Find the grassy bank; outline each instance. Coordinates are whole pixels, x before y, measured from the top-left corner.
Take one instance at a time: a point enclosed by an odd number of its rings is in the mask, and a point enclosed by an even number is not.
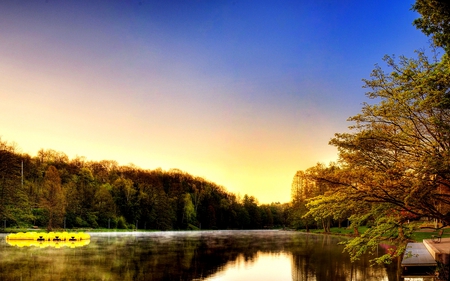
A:
[[[323,229],[312,229],[308,232],[313,233],[323,234],[340,235],[350,236],[354,235],[354,233],[353,229],[346,228],[344,227],[340,228],[336,227],[332,227],[331,229],[330,227],[330,233],[324,233]],[[417,231],[412,234],[411,239],[412,240],[416,242],[421,242],[425,239],[431,239],[432,235],[437,235],[438,233],[439,232],[433,229],[422,229]],[[360,234],[362,234],[369,228],[365,226],[361,226],[363,227],[358,227],[358,230]],[[445,238],[450,238],[450,229],[446,229],[442,237]],[[303,231],[307,231],[305,230],[300,230]]]
[[[95,229],[89,228],[77,228],[75,229],[54,229],[51,231],[56,232],[127,232],[136,231],[135,229],[115,229],[99,228]],[[47,229],[43,228],[42,229],[26,228],[8,228],[4,229],[0,229],[0,233],[9,233],[28,232],[47,232]],[[140,229],[136,230],[142,232],[144,231],[149,232],[153,232],[156,230],[149,230]]]
[[[425,239],[431,239],[432,235],[438,235],[438,231],[416,231],[418,232],[414,232],[411,238],[413,240],[417,242],[421,242]],[[450,236],[450,232],[449,230],[445,230],[442,236],[442,238],[449,238]]]
[[[324,234],[339,235],[351,236],[354,235],[354,231],[353,228],[349,228],[343,227],[339,228],[337,227],[333,227],[331,228],[330,229],[330,233],[326,233],[322,230],[324,229],[310,229],[309,232],[312,233]],[[367,227],[365,226],[357,227],[360,234],[364,233],[367,229]],[[305,230],[300,230],[303,231],[307,231]]]
[[[61,232],[65,231],[70,232],[125,232],[136,231],[135,229],[118,229],[96,228],[97,229],[89,228],[76,228],[74,229],[54,229],[53,232]],[[335,235],[350,236],[354,235],[353,229],[342,227],[341,228],[335,227],[330,228],[330,233],[324,233],[323,229],[310,229],[309,231],[310,233]],[[417,231],[412,234],[411,239],[416,242],[421,242],[425,239],[431,239],[432,235],[437,235],[439,232],[432,229],[426,229]],[[8,228],[4,229],[0,229],[0,233],[7,233],[30,232],[44,232],[48,231],[44,228],[40,229],[26,228]],[[445,238],[450,238],[450,229],[446,229],[442,237]],[[365,226],[362,226],[358,228],[359,233],[362,234],[369,228]],[[142,232],[153,232],[158,230],[150,230],[138,229],[137,231]],[[307,232],[303,228],[302,232]]]

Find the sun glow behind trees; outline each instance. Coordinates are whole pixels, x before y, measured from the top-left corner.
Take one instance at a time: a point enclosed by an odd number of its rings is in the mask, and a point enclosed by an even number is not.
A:
[[[49,229],[67,227],[151,229],[159,230],[184,229],[247,229],[278,228],[290,224],[287,220],[287,205],[278,203],[260,204],[253,196],[245,195],[241,197],[227,191],[223,187],[199,177],[195,177],[176,169],[165,171],[160,169],[152,170],[145,170],[133,165],[120,166],[114,161],[88,161],[82,157],[70,159],[64,153],[51,150],[40,150],[35,157],[17,152],[16,147],[0,140],[0,219],[9,227],[27,227],[36,226],[45,227]]]

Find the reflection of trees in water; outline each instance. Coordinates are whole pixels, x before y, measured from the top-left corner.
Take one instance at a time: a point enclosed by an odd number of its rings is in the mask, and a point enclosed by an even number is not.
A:
[[[88,247],[73,249],[57,249],[15,248],[0,242],[0,280],[136,280],[184,280],[203,279],[223,269],[228,264],[236,263],[242,259],[251,263],[255,261],[260,253],[274,254],[282,252],[293,254],[293,280],[370,280],[381,274],[381,270],[368,269],[368,264],[360,263],[351,266],[348,260],[343,264],[342,247],[336,247],[337,240],[333,239],[328,236],[310,236],[293,232],[271,231],[258,231],[230,232],[163,233],[152,234],[140,237],[130,236],[93,237]],[[344,278],[352,275],[357,276],[352,279]],[[363,279],[363,273],[367,278]]]
[[[379,280],[383,280],[387,273],[385,268],[381,266],[370,266],[370,257],[364,256],[357,262],[351,263],[348,255],[342,252],[343,247],[337,246],[338,240],[334,237],[327,235],[311,235],[303,239],[297,238],[302,245],[293,249],[292,268],[292,281],[324,281],[333,280],[338,281],[343,280],[348,281]],[[390,281],[398,280],[389,278]]]
[[[111,269],[117,276],[126,280],[131,275],[126,272],[135,272],[134,280],[148,280],[149,277],[152,280],[189,280],[207,277],[222,269],[227,263],[236,261],[241,256],[247,261],[251,261],[256,258],[258,251],[265,252],[279,252],[283,247],[283,241],[269,235],[264,239],[256,235],[244,235],[239,237],[227,235],[212,235],[212,233],[206,233],[203,237],[179,238],[169,241],[147,241],[141,246],[139,242],[132,247],[126,247],[129,251],[127,261],[131,260],[140,262],[134,263],[135,267],[131,268],[127,263],[123,262]],[[136,268],[139,264],[140,268]]]

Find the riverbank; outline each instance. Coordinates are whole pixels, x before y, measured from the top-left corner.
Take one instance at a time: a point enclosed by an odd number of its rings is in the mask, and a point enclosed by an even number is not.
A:
[[[83,232],[128,232],[132,231],[147,232],[155,232],[159,230],[133,229],[125,229],[89,228],[75,228],[73,229],[54,229],[53,231]],[[355,237],[353,228],[340,227],[331,227],[329,233],[325,233],[322,229],[310,229],[308,233],[320,234],[335,235],[340,236]],[[431,239],[432,235],[436,235],[439,233],[435,229],[427,228],[425,229],[421,229],[413,233],[411,237],[411,242],[421,242],[425,239]],[[48,231],[44,228],[8,228],[4,229],[0,229],[0,233],[7,233],[30,232],[42,232]],[[362,227],[358,227],[359,234],[362,234],[369,228],[365,226],[360,226]],[[450,229],[447,234],[446,230],[442,236],[444,238],[450,238]],[[302,232],[307,232],[304,228],[303,230],[296,230]]]
[[[59,229],[54,229],[51,231],[58,232],[64,232],[62,231],[69,232],[128,232],[132,231],[147,232],[156,232],[157,230],[131,229],[110,229],[100,228],[96,229],[90,228],[83,228],[65,229],[61,229],[57,228]],[[0,233],[5,233],[10,234],[8,233],[30,232],[47,232],[47,229],[43,228],[8,228],[4,229],[0,229]]]
[[[323,234],[335,235],[344,236],[348,236],[350,237],[355,236],[353,229],[342,227],[341,228],[335,227],[331,227],[329,233],[325,233],[322,229],[310,229],[309,231],[310,233]],[[411,242],[423,242],[424,239],[431,239],[432,236],[438,234],[438,230],[430,228],[424,228],[414,232],[411,237]],[[358,228],[359,234],[363,234],[369,227],[363,226]],[[450,230],[448,230],[443,233],[442,238],[450,238]],[[299,230],[305,232],[307,230]]]

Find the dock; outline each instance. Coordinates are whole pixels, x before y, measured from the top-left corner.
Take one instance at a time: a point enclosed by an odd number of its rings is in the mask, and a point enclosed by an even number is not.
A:
[[[426,267],[433,266],[437,266],[437,262],[428,249],[424,243],[408,243],[402,260],[401,265],[403,268],[408,267],[413,267],[422,266]]]
[[[450,264],[450,238],[442,238],[440,242],[434,242],[430,239],[427,239],[423,240],[423,243],[429,252],[433,259],[441,263],[446,265]]]
[[[424,277],[429,277],[435,275],[438,263],[446,264],[446,265],[450,264],[450,238],[442,238],[440,242],[434,242],[430,239],[426,239],[421,243],[408,243],[401,263],[403,270],[402,276],[405,278],[411,278]]]
[[[408,243],[401,263],[402,267],[405,266],[432,266],[437,265],[437,262],[448,265],[450,262],[450,238],[442,238],[440,242],[434,242],[430,239],[423,240],[423,243]]]
[[[436,269],[438,264],[434,257],[430,252],[424,243],[408,243],[401,263],[402,271],[402,277],[406,280],[423,280],[426,278],[434,277],[436,273]]]

